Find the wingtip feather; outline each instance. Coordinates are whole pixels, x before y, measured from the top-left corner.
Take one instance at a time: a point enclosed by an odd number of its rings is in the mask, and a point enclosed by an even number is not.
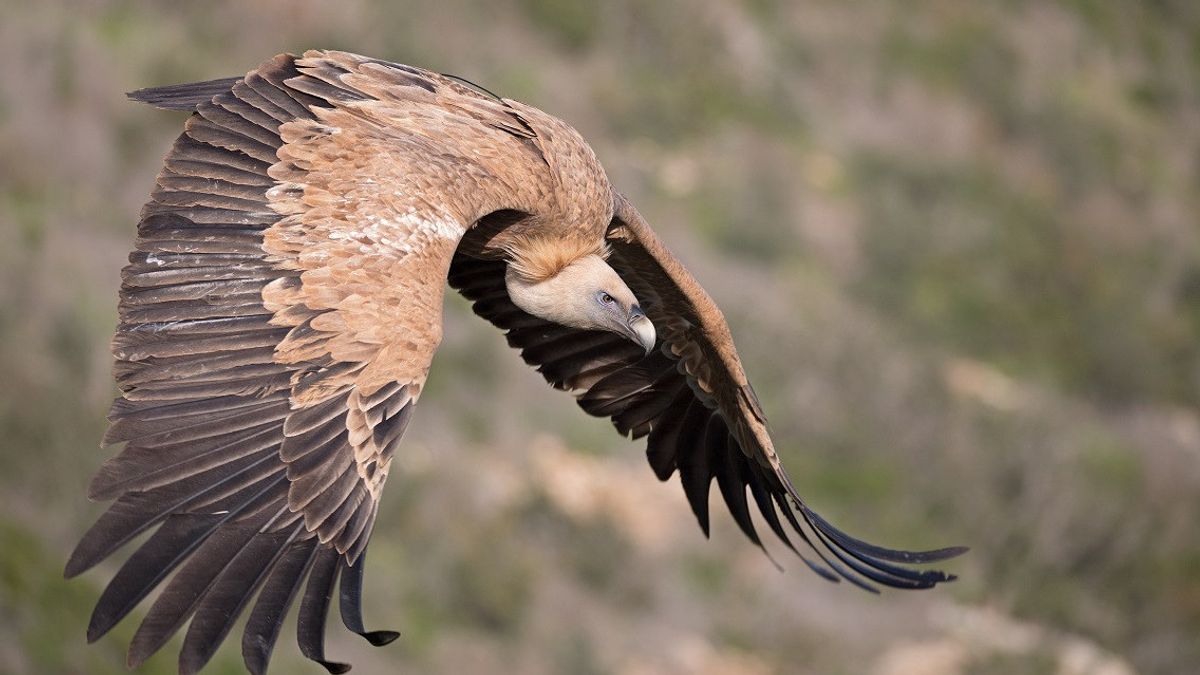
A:
[[[63,579],[71,579],[81,574],[85,571],[90,568],[82,558],[77,547],[73,552],[64,567],[63,574]]]
[[[328,671],[332,675],[340,675],[349,671],[352,669],[351,664],[339,662],[323,661],[315,661]]]
[[[241,77],[232,77],[208,81],[144,88],[125,93],[128,99],[148,104],[160,109],[192,112],[202,103],[211,101],[213,97],[230,90]]]
[[[397,631],[385,630],[369,631],[361,636],[373,646],[381,647],[391,643],[400,637],[401,633]]]

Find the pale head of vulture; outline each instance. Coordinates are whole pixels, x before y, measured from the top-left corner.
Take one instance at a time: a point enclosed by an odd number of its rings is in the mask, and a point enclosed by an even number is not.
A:
[[[603,250],[575,251],[559,242],[543,246],[537,240],[523,242],[521,247],[510,252],[511,260],[505,273],[505,286],[514,305],[534,316],[572,328],[606,331],[620,335],[642,346],[649,354],[656,342],[656,331],[633,293],[619,275],[605,260]]]

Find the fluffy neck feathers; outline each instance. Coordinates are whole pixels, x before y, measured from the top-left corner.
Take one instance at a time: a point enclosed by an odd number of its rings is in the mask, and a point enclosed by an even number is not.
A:
[[[509,258],[508,274],[513,275],[527,284],[539,284],[553,278],[570,265],[588,256],[596,256],[602,260],[606,258],[609,251],[603,240],[590,240],[579,238],[552,238],[519,236],[506,247]]]

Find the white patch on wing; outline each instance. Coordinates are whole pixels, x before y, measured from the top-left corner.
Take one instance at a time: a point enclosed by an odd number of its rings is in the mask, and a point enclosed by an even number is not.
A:
[[[400,215],[397,220],[399,224],[408,227],[412,231],[428,231],[440,237],[456,240],[465,233],[466,228],[450,215],[443,210],[439,210],[427,213],[420,212],[410,206],[407,212]],[[395,196],[403,198],[404,194],[396,191]]]
[[[436,235],[446,239],[455,240],[459,239],[465,232],[466,228],[456,221],[448,218],[431,220],[429,224],[433,231]]]
[[[415,209],[410,209],[406,212],[387,217],[372,213],[364,216],[357,229],[329,232],[329,238],[333,240],[347,240],[358,243],[357,252],[364,255],[375,254],[390,254],[401,257],[420,251],[436,239],[458,240],[467,230],[458,221],[443,213],[420,212]]]

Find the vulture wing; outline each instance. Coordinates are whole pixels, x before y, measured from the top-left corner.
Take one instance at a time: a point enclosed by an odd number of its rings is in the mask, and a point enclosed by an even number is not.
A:
[[[664,482],[677,470],[687,498],[706,536],[709,530],[708,495],[714,479],[736,523],[755,544],[762,545],[752,520],[747,491],[767,525],[793,551],[788,529],[820,557],[816,561],[796,551],[808,566],[827,580],[845,579],[873,592],[876,584],[899,588],[926,588],[955,577],[938,571],[912,569],[903,565],[941,561],[963,553],[963,547],[911,553],[879,547],[846,535],[815,513],[799,497],[773,449],[761,408],[742,368],[723,315],[703,289],[666,248],[622,195],[615,195],[615,215],[607,233],[612,252],[608,260],[628,284],[657,328],[660,344],[647,356],[639,347],[614,334],[570,329],[535,318],[512,305],[504,285],[504,263],[456,255],[449,282],[471,301],[475,312],[506,332],[508,342],[555,387],[575,393],[579,405],[590,415],[610,418],[619,432],[634,438],[648,437],[647,457],[656,475]]]
[[[134,667],[156,651],[190,618],[180,657],[180,671],[193,673],[207,662],[256,593],[241,644],[246,665],[254,673],[264,672],[287,610],[300,597],[298,640],[303,653],[335,673],[349,667],[324,659],[324,626],[335,583],[340,579],[340,610],[346,626],[377,645],[391,641],[397,633],[365,631],[361,620],[361,595],[364,555],[393,453],[408,423],[440,338],[444,277],[464,228],[491,210],[523,206],[497,178],[499,157],[510,175],[531,152],[520,118],[501,102],[434,73],[336,52],[309,52],[303,57],[279,56],[240,78],[134,92],[131,97],[165,108],[194,111],[166,160],[139,223],[136,248],[122,274],[114,370],[122,394],[112,407],[105,444],[126,443],[122,452],[105,464],[91,482],[90,497],[116,501],[83,537],[65,569],[68,577],[81,573],[143,533],[154,530],[126,560],[100,597],[89,626],[89,641],[106,633],[155,588],[164,585],[133,639],[128,662]]]

